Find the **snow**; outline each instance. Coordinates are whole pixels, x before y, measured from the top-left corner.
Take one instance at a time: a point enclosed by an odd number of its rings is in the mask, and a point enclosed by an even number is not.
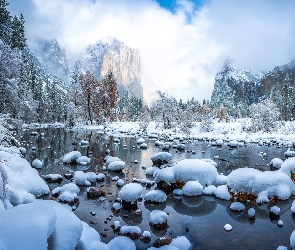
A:
[[[57,179],[62,179],[62,176],[59,174],[47,174],[49,175],[45,175],[44,178],[47,180],[49,180],[54,181],[52,182],[59,180]]]
[[[121,208],[121,204],[119,202],[115,202],[112,206],[112,208],[116,210],[120,210]]]
[[[129,233],[134,234],[132,233],[137,234],[141,234],[141,229],[139,227],[135,226],[122,226],[120,229],[120,233],[123,234],[127,234]]]
[[[204,187],[203,192],[203,194],[208,195],[213,195],[216,189],[217,188],[213,185],[209,185],[211,186]]]
[[[82,171],[76,171],[74,174],[74,182],[78,185],[84,185],[89,186],[92,184],[88,181],[87,176],[88,178],[87,174]]]
[[[72,151],[68,153],[64,156],[63,161],[65,163],[70,163],[74,160],[77,160],[80,156],[81,158],[81,153],[78,151]]]
[[[87,180],[90,182],[95,182],[97,179],[97,175],[93,172],[86,172]]]
[[[288,149],[284,154],[285,157],[289,158],[290,157],[294,157],[295,155],[295,151],[293,151],[289,149]]]
[[[121,227],[121,225],[119,221],[114,221],[114,225],[115,229],[117,229]]]
[[[295,173],[295,157],[293,157],[286,159],[282,164],[280,169],[279,170],[281,171],[290,177],[291,177],[291,172],[294,173]]]
[[[240,192],[252,194],[258,196],[257,202],[262,202],[268,200],[265,198],[270,198],[277,197],[282,200],[288,199],[294,191],[294,185],[290,178],[287,175],[280,171],[266,171],[262,172],[258,170],[250,168],[241,168],[236,170],[235,170],[228,175],[227,182],[228,187],[231,188],[232,192]]]
[[[89,158],[86,156],[80,156],[80,157],[76,159],[77,164],[82,165],[88,165],[90,162],[90,158]]]
[[[105,178],[105,174],[101,173],[98,173],[96,176],[97,181],[100,181],[104,179]],[[87,178],[88,178],[88,177],[87,176]]]
[[[106,163],[107,167],[111,162],[117,161],[121,161],[121,159],[117,157],[108,156],[104,159],[106,159]]]
[[[255,209],[254,208],[250,208],[248,211],[248,216],[251,217],[255,216]]]
[[[283,163],[283,161],[279,158],[275,158],[271,160],[270,165],[271,165],[275,168],[280,169]]]
[[[141,143],[139,147],[142,149],[144,149],[148,148],[148,145],[146,143],[142,143],[142,145]]]
[[[222,185],[218,187],[217,187],[215,191],[214,192],[215,196],[221,199],[228,200],[230,200],[231,197],[229,192],[228,189],[227,185]]]
[[[197,196],[202,194],[203,192],[203,186],[198,182],[200,181],[189,181],[183,186],[182,191],[183,191],[183,195],[188,196]]]
[[[169,246],[173,246],[178,248],[180,250],[189,250],[191,246],[191,244],[188,239],[184,236],[179,236],[179,237],[172,239],[172,241],[169,245]]]
[[[153,162],[159,160],[164,161],[168,163],[170,163],[172,160],[172,155],[170,153],[166,152],[161,152],[154,154],[151,158],[151,159]]]
[[[291,212],[294,213],[295,213],[295,201],[293,201],[291,207]]]
[[[41,169],[43,165],[42,161],[38,160],[40,159],[36,159],[32,162],[32,166],[38,169]]]
[[[178,181],[186,183],[188,181],[194,181],[198,180],[202,186],[209,185],[210,185],[216,180],[217,176],[217,170],[212,164],[202,160],[196,159],[186,159],[178,162],[175,166],[175,180]]]
[[[108,243],[108,250],[136,250],[136,248],[135,244],[132,240],[127,237],[123,236],[120,236],[115,238]],[[94,248],[97,249],[102,249],[100,248]]]
[[[151,233],[148,231],[144,231],[142,234],[142,236],[146,238],[150,238],[151,237]]]
[[[160,169],[157,167],[151,167],[146,170],[146,175],[150,175],[153,176],[156,171]]]
[[[168,184],[175,183],[175,168],[173,167],[165,167],[167,168],[159,169],[153,173],[155,174],[154,175],[156,183],[163,181],[167,183]]]
[[[144,140],[141,136],[141,138],[137,139],[137,144],[140,144],[145,143],[145,138]]]
[[[82,222],[83,228],[82,234],[80,239],[76,248],[78,250],[84,250],[90,249],[91,244],[96,241],[98,242],[102,241],[101,240],[99,233],[94,229],[87,224],[88,223]]]
[[[274,207],[271,207],[270,211],[276,215],[280,215],[280,208],[276,206],[272,206]]]
[[[120,191],[120,196],[122,200],[129,202],[134,202],[141,196],[142,190],[143,189],[141,185],[136,183],[129,183],[122,187],[122,189]]]
[[[245,205],[243,203],[239,202],[234,202],[230,205],[230,209],[234,210],[235,211],[241,211],[245,210]]]
[[[78,195],[76,195],[80,192],[80,188],[75,184],[73,183],[69,183],[62,186],[63,187],[58,187],[52,190],[52,193],[53,195],[59,193],[59,195],[58,200],[62,201],[71,202],[78,198]]]
[[[123,169],[124,169],[125,165],[125,162],[124,162],[120,160],[116,161],[113,161],[109,164],[107,169],[113,171],[119,171]]]
[[[5,200],[13,205],[18,205],[24,203],[29,203],[34,201],[36,196],[37,198],[43,195],[49,193],[49,188],[43,179],[39,175],[36,169],[32,168],[27,160],[23,159],[19,155],[6,152],[0,150],[0,171],[2,175],[5,184],[6,194]]]
[[[294,230],[291,235],[290,238],[290,247],[293,248],[295,247],[295,230]]]
[[[55,224],[57,220],[57,216],[54,209],[45,202],[36,202],[28,204],[19,205],[10,209],[6,210],[0,212],[0,219],[1,223],[0,232],[1,238],[0,245],[0,249],[37,249],[44,250],[48,248],[47,240],[53,232],[55,228]]]
[[[117,181],[117,186],[122,187],[124,184],[124,180],[120,179]]]
[[[161,203],[166,201],[167,200],[167,196],[163,191],[159,190],[152,190],[145,194],[144,198],[146,201],[155,202]]]
[[[224,227],[225,230],[227,231],[231,231],[232,230],[232,226],[230,224],[226,224]]]
[[[277,225],[280,227],[282,227],[284,223],[283,222],[282,220],[278,220]]]
[[[153,210],[150,214],[150,222],[153,224],[161,224],[165,222],[167,222],[168,216],[164,211],[158,210]]]

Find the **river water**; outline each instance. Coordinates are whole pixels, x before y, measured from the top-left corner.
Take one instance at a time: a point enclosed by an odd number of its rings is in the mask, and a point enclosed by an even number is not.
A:
[[[115,182],[110,179],[117,175],[127,183],[132,182],[132,178],[151,178],[145,175],[144,165],[148,168],[152,166],[151,156],[162,149],[154,146],[155,140],[147,139],[148,149],[142,150],[137,147],[135,136],[119,136],[120,143],[113,143],[114,137],[95,131],[78,130],[72,131],[59,128],[34,129],[39,135],[31,135],[31,130],[24,131],[19,137],[22,142],[22,146],[27,149],[26,158],[30,163],[37,158],[43,161],[44,167],[38,171],[41,176],[48,174],[63,174],[69,171],[83,170],[84,171],[103,172],[107,176],[103,182],[97,182],[92,185],[104,190],[106,194],[105,201],[91,200],[86,199],[86,187],[80,187],[79,202],[74,213],[80,218],[103,235],[102,241],[106,243],[117,236],[110,227],[115,220],[120,221],[121,225],[135,225],[140,227],[142,232],[146,230],[152,232],[152,240],[147,245],[139,240],[134,241],[138,249],[145,249],[152,246],[156,239],[167,234],[175,237],[185,235],[192,244],[192,249],[275,249],[279,246],[289,246],[291,233],[295,228],[295,218],[292,214],[290,208],[294,197],[286,201],[277,201],[259,206],[247,204],[245,212],[234,212],[229,209],[231,202],[219,199],[213,196],[185,197],[176,197],[169,195],[166,203],[157,205],[145,204],[143,200],[137,204],[142,211],[141,215],[121,209],[119,213],[113,214],[111,208],[120,191]],[[284,153],[288,148],[279,148],[272,146],[259,146],[255,144],[247,144],[247,146],[231,149],[226,144],[221,148],[211,146],[209,141],[193,141],[185,141],[187,150],[179,152],[174,148],[169,151],[173,156],[173,162],[188,158],[207,159],[213,159],[218,155],[217,166],[218,172],[227,175],[232,171],[241,167],[252,167],[262,170],[269,170],[269,162],[276,157],[284,159]],[[105,171],[102,171],[103,161],[106,149],[111,149],[110,155],[118,157],[127,163],[122,174]],[[160,209],[169,214],[168,221],[168,228],[158,232],[149,226],[149,213],[155,209]],[[62,158],[67,152],[77,150],[91,158],[91,162],[88,167],[67,165],[62,164]],[[281,210],[280,218],[284,223],[283,227],[277,227],[277,220],[270,220],[268,215],[270,208],[275,205],[279,206]],[[251,206],[256,210],[256,221],[249,221],[247,211]],[[51,190],[70,181],[64,178],[61,184],[48,184]],[[223,231],[223,226],[230,223],[234,229],[228,233]],[[78,143],[82,140],[86,140],[90,142],[89,146],[82,146]],[[259,152],[266,153],[267,157],[260,157]],[[154,187],[150,189],[144,188],[143,195]],[[90,212],[96,212],[95,216],[91,216]],[[48,199],[51,195],[43,198]],[[138,164],[133,162],[137,160]]]

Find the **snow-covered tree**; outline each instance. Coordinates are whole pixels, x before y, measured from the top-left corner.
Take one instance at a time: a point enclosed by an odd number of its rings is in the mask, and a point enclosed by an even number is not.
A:
[[[180,120],[179,113],[179,108],[178,104],[176,100],[173,96],[170,96],[166,93],[164,93],[160,91],[158,91],[159,99],[155,102],[151,108],[153,118],[159,123],[163,124],[163,128],[166,129],[170,129],[176,127]]]
[[[208,132],[212,130],[213,122],[213,115],[209,106],[205,105],[204,105],[200,107],[198,112],[200,117],[201,122],[200,127],[202,131],[204,131]]]
[[[150,114],[150,110],[148,106],[146,105],[144,105],[137,118],[139,125],[142,131],[145,132],[151,120]]]
[[[276,127],[277,121],[279,120],[280,114],[279,110],[273,102],[272,100],[268,99],[267,99],[260,103],[254,104],[252,104],[249,108],[250,119],[251,117],[252,119],[252,126],[254,130],[263,130],[267,132],[269,132],[275,129]]]

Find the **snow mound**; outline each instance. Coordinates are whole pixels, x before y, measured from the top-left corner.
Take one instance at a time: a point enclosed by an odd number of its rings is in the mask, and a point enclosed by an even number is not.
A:
[[[129,234],[127,233],[136,234],[141,234],[141,229],[139,227],[135,226],[122,226],[120,229],[120,233],[123,234]]]
[[[78,244],[76,248],[78,250],[86,249],[90,249],[92,243],[95,242],[100,242],[101,240],[99,233],[94,229],[87,224],[88,223],[82,222],[83,228],[82,234]]]
[[[63,161],[65,163],[70,163],[77,160],[80,156],[81,158],[81,153],[78,151],[73,151],[68,153],[64,156]]]
[[[43,165],[42,161],[38,160],[40,159],[36,159],[32,162],[32,166],[36,168],[37,169],[41,169]]]
[[[185,183],[189,181],[194,181],[198,180],[199,182],[202,186],[209,185],[210,185],[216,180],[217,176],[217,171],[215,167],[210,163],[202,160],[196,159],[186,159],[178,162],[175,166],[175,180],[180,182],[184,182]]]
[[[39,175],[36,169],[32,168],[28,161],[22,158],[17,154],[13,154],[2,151],[0,151],[0,172],[3,178],[2,182],[4,182],[4,187],[6,191],[6,195],[5,200],[8,204],[10,203],[15,206],[20,204],[34,202],[35,198],[45,194],[49,194],[49,187],[45,182]],[[2,192],[3,194],[2,184],[0,190],[0,196]]]
[[[167,200],[167,196],[163,191],[159,190],[153,190],[146,193],[146,195],[144,197],[145,200],[151,202],[156,202],[161,203],[166,201]]]
[[[146,175],[150,175],[153,176],[156,171],[160,169],[157,167],[151,167],[146,170]]]
[[[236,170],[235,170],[228,175],[228,179],[227,184],[231,191],[235,193],[239,192],[246,193],[254,195],[258,197],[257,202],[267,202],[267,198],[271,198],[276,197],[282,200],[288,199],[294,192],[294,185],[290,178],[287,175],[280,171],[266,171],[262,172],[258,170],[250,168],[241,168]]]
[[[208,195],[213,195],[216,189],[217,188],[213,185],[209,185],[211,186],[204,187],[203,192],[203,194]]]
[[[78,185],[84,185],[89,186],[92,184],[88,181],[87,176],[88,178],[87,174],[82,171],[76,171],[74,174],[74,182]]]
[[[90,158],[89,158],[86,156],[80,156],[80,157],[76,159],[77,164],[85,166],[83,165],[86,165],[90,164]]]
[[[129,202],[135,202],[141,195],[143,189],[141,185],[136,183],[129,183],[122,187],[122,189],[120,191],[120,196],[122,200]]]
[[[104,159],[106,159],[106,163],[107,167],[111,162],[117,161],[121,161],[121,159],[117,157],[108,156]]]
[[[127,237],[123,236],[119,236],[110,241],[107,246],[108,246],[108,250],[136,250],[136,248],[135,244],[132,240]],[[92,250],[97,249],[102,249],[100,248],[95,248]]]
[[[65,202],[72,202],[79,197],[78,196],[77,194],[80,192],[80,188],[75,184],[73,183],[69,183],[62,186],[63,187],[58,187],[52,190],[52,194],[55,195],[59,194],[58,199],[59,200]]]
[[[155,174],[154,175],[156,183],[163,181],[167,183],[168,184],[175,183],[175,168],[173,167],[165,167],[167,168],[159,169],[153,173]]]
[[[295,173],[295,157],[293,157],[286,159],[282,164],[280,169],[278,170],[284,173],[290,177],[291,177],[291,173]]]
[[[125,164],[126,163],[120,160],[118,161],[112,161],[108,166],[108,170],[115,171],[121,171],[123,168],[124,170]]]
[[[170,163],[172,160],[172,155],[170,153],[166,152],[161,152],[154,154],[151,158],[151,159],[153,162],[158,161],[167,162],[165,163]]]
[[[141,138],[140,138],[138,139],[137,140],[137,144],[140,144],[145,143],[145,139]]]
[[[241,211],[245,210],[245,205],[242,203],[238,202],[234,202],[230,205],[230,209],[236,211]]]
[[[158,210],[153,210],[150,214],[150,222],[153,224],[161,224],[167,222],[168,216],[164,211]]]
[[[231,196],[228,190],[228,189],[227,185],[220,185],[222,186],[217,187],[214,192],[215,196],[221,199],[228,200],[230,200]]]
[[[283,161],[279,158],[275,158],[271,160],[270,165],[271,166],[272,166],[277,169],[280,169],[283,163]]]
[[[169,246],[173,246],[179,249],[180,250],[189,250],[191,246],[191,244],[188,239],[184,236],[179,236],[179,237],[172,239],[172,241],[169,245]]]
[[[183,195],[188,196],[197,196],[202,194],[203,192],[203,186],[198,182],[200,181],[189,181],[183,186],[182,191],[183,191]]]

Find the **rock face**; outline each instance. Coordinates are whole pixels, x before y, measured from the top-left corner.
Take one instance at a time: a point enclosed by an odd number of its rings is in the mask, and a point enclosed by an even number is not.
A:
[[[214,89],[211,96],[211,104],[216,108],[222,106],[228,107],[228,108],[232,113],[234,109],[239,112],[243,112],[247,106],[265,99],[271,95],[272,91],[276,91],[281,92],[287,75],[289,76],[290,82],[289,80],[290,86],[295,86],[295,60],[288,64],[278,67],[278,66],[266,73],[256,73],[248,69],[240,69],[236,68],[231,60],[226,60],[221,71],[217,73],[215,80]]]
[[[94,74],[97,79],[100,80],[107,74],[109,70],[112,71],[117,80],[118,89],[120,96],[124,96],[127,92],[132,95],[138,98],[142,98],[141,74],[141,70],[140,51],[129,47],[122,42],[114,38],[108,38],[98,42],[94,45],[89,45],[84,54],[76,62],[76,67],[82,72],[89,71]]]
[[[258,74],[253,72],[250,70],[244,70],[235,68],[232,61],[226,60],[223,67],[221,71],[216,74],[214,89],[211,98],[211,103],[216,107],[224,106],[227,107],[232,107],[245,104],[248,105],[258,101],[257,89],[259,81],[263,78],[263,74],[261,73]]]
[[[67,81],[69,80],[70,71],[69,69],[68,62],[65,55],[65,50],[60,47],[58,42],[55,38],[50,40],[48,39],[36,39],[31,43],[33,43],[31,47],[30,47],[34,55],[35,55],[42,65],[46,67],[48,71],[49,71],[62,79],[62,80]]]

